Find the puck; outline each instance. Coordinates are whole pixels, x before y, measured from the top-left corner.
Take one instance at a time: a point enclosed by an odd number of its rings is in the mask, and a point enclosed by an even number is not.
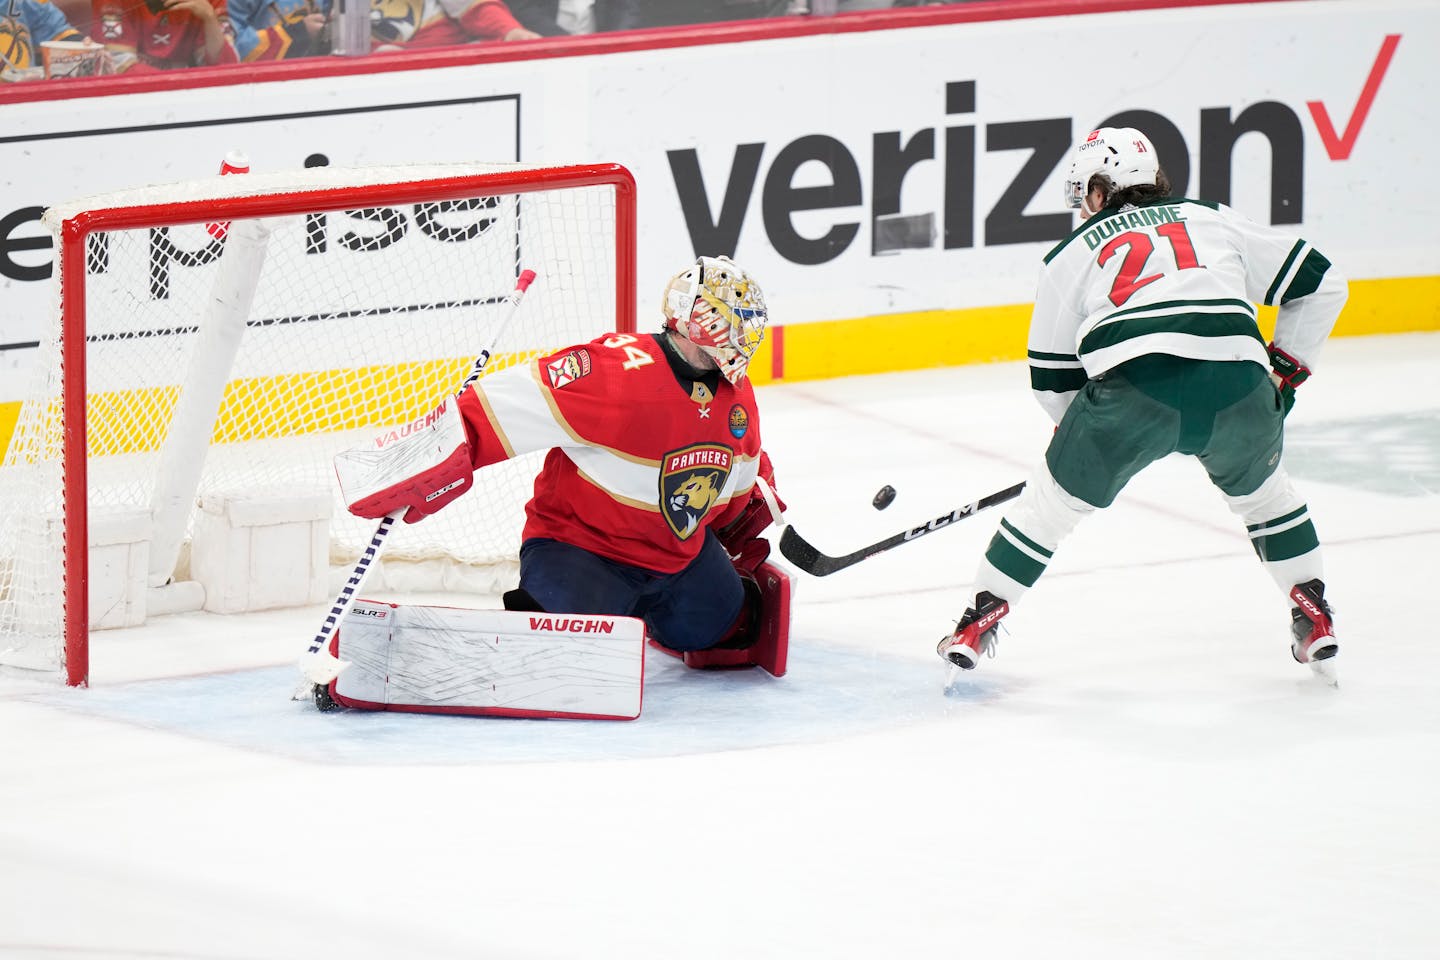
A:
[[[896,496],[896,491],[891,485],[884,485],[873,497],[872,504],[876,510],[884,510],[893,502]]]

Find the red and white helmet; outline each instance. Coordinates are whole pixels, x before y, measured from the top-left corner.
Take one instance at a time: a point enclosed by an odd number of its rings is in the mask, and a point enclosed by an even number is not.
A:
[[[763,340],[768,318],[763,295],[757,283],[729,258],[723,257],[702,257],[670,280],[664,294],[662,308],[667,327],[701,348],[715,360],[722,375],[734,385],[744,377],[750,360]]]
[[[1090,179],[1094,174],[1103,174],[1113,185],[1106,198],[1117,190],[1136,185],[1156,183],[1159,165],[1153,144],[1145,134],[1134,128],[1103,127],[1091,132],[1073,148],[1071,162],[1064,189],[1066,202],[1072,208],[1079,208],[1087,193]]]

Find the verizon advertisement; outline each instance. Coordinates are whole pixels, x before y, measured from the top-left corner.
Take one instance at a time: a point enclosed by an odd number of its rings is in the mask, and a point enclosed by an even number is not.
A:
[[[228,150],[245,150],[255,172],[382,163],[466,161],[618,162],[636,174],[640,197],[639,303],[651,304],[667,277],[697,254],[731,254],[762,280],[776,321],[785,324],[1029,302],[1040,258],[1077,222],[1060,194],[1069,144],[1096,125],[1135,125],[1150,135],[1178,193],[1230,204],[1257,220],[1284,225],[1311,240],[1353,279],[1440,274],[1440,202],[1434,198],[1434,158],[1440,155],[1440,5],[1430,0],[1286,0],[1238,4],[833,33],[520,61],[8,105],[0,204],[0,401],[15,397],[13,382],[49,321],[52,247],[38,220],[44,207],[87,194],[214,174]],[[384,250],[350,251],[383,273]]]

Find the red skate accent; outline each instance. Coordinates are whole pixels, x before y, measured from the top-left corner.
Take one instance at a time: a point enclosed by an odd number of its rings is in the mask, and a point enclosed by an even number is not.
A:
[[[1309,652],[1314,648],[1329,646],[1335,639],[1332,619],[1325,609],[1320,606],[1299,586],[1294,586],[1290,592],[1290,597],[1302,613],[1311,623],[1310,632],[1304,640],[1295,642],[1297,658],[1304,663],[1313,662]]]
[[[942,640],[937,649],[941,656],[964,669],[973,669],[983,654],[982,638],[995,627],[1002,618],[1009,613],[1008,601],[999,600],[997,604],[983,615],[968,623],[958,624],[950,637]],[[968,660],[968,664],[953,658],[952,654],[963,647],[967,652],[959,655]]]

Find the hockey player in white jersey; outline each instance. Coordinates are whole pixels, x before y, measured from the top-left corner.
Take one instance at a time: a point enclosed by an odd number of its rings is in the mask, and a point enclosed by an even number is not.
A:
[[[1255,223],[1222,204],[1173,197],[1149,138],[1132,128],[1101,128],[1075,145],[1065,188],[1067,202],[1087,219],[1047,255],[1041,268],[1028,345],[1032,390],[1057,427],[1045,456],[1020,498],[1001,520],[977,570],[974,599],[951,634],[937,645],[942,658],[970,670],[984,654],[994,655],[996,626],[1045,570],[1060,542],[1086,516],[1109,505],[1129,480],[1147,465],[1175,451],[1197,457],[1234,512],[1243,520],[1260,561],[1292,603],[1292,655],[1332,683],[1338,646],[1325,593],[1320,546],[1305,503],[1295,491],[1281,461],[1284,422],[1297,388],[1309,375],[1347,297],[1347,283],[1321,253],[1303,240]],[[1267,345],[1256,322],[1256,302],[1279,306],[1274,341]]]

